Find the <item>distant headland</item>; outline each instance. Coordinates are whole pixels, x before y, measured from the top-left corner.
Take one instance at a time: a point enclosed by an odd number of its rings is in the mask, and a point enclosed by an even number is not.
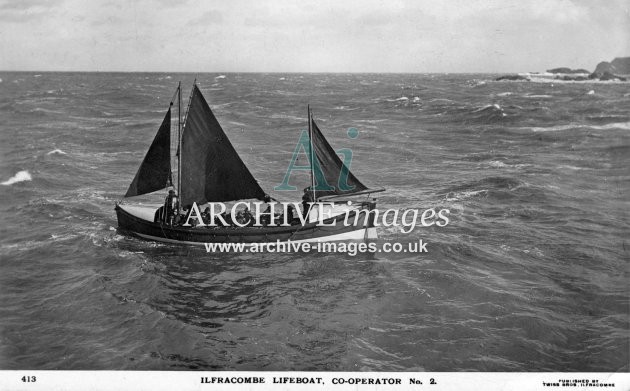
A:
[[[504,75],[494,79],[497,81],[530,81],[534,78],[547,80],[578,81],[598,80],[603,81],[627,81],[630,74],[630,57],[619,57],[609,62],[603,61],[598,64],[593,72],[583,69],[572,69],[567,67],[563,67],[550,69],[543,73],[536,72],[519,74]]]

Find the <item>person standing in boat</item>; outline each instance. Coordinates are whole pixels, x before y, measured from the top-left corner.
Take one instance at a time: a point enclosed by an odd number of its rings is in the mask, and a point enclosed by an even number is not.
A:
[[[284,221],[289,224],[293,224],[292,223],[295,217],[294,216],[294,206],[292,205],[288,205],[287,210],[286,216],[284,216]]]
[[[170,189],[164,203],[165,219],[165,223],[172,226],[174,222],[176,216],[179,216],[180,206],[178,197],[176,193],[173,189]]]
[[[201,216],[201,218],[204,224],[208,225],[212,223],[211,218],[210,208],[208,207],[206,207],[202,213]]]
[[[262,214],[260,218],[260,221],[263,226],[267,226],[271,221],[271,216],[272,208],[270,204],[272,201],[272,199],[275,203],[277,201],[270,196],[271,195],[265,194],[264,199],[263,197],[263,202],[268,204],[266,209],[262,212]]]
[[[302,204],[303,208],[302,213],[304,217],[308,216],[309,209],[311,205],[309,204],[315,201],[313,197],[313,193],[311,187],[311,186],[304,188],[304,193],[302,197]]]

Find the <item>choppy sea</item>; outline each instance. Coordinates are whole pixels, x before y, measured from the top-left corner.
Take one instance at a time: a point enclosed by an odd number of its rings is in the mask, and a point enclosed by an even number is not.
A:
[[[627,371],[630,351],[630,196],[630,83],[494,82],[494,74],[271,74],[37,73],[0,72],[0,247],[0,369],[157,369],[392,371]],[[377,196],[379,209],[449,208],[451,221],[447,227],[418,228],[406,235],[397,227],[379,228],[380,242],[428,242],[427,254],[209,254],[202,250],[144,241],[118,233],[114,205],[127,189],[163,117],[179,79],[188,92],[194,77],[238,152],[264,189],[280,199],[299,201],[301,192],[273,193],[273,187],[281,183],[301,130],[306,127],[306,105],[310,104],[320,127],[334,147],[353,149],[352,172],[366,184],[388,189]],[[295,173],[290,181],[300,189],[309,183],[307,174]],[[360,131],[357,139],[347,137],[350,126]]]

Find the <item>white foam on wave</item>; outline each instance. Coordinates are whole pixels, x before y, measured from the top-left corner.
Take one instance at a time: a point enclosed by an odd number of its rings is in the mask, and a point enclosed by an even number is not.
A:
[[[225,75],[220,75],[218,76],[217,76],[214,78],[215,80],[227,78],[226,77]]]
[[[73,233],[67,233],[65,234],[61,234],[57,235],[55,234],[51,234],[51,239],[53,242],[57,242],[62,241],[74,239],[78,237],[78,235]]]
[[[26,181],[30,181],[33,179],[32,178],[29,172],[25,170],[21,171],[20,171],[8,180],[1,183],[3,185],[11,185],[15,183]]]
[[[51,155],[56,154],[66,155],[67,153],[59,149],[55,149],[47,153],[47,155]]]
[[[557,168],[572,170],[583,170],[583,168],[575,166],[567,165],[561,165]]]
[[[24,241],[17,243],[8,244],[4,244],[0,245],[0,249],[7,252],[16,251],[28,251],[37,248],[41,246],[46,242],[42,241],[37,241],[33,240],[31,241]]]
[[[630,130],[630,122],[620,122],[618,123],[611,123],[603,125],[595,125],[575,124],[571,124],[559,125],[548,127],[536,127],[528,128],[535,132],[545,132],[560,131],[572,129],[587,129],[600,130],[619,129]]]
[[[481,107],[478,108],[473,111],[473,113],[479,112],[490,109],[494,109],[502,111],[502,109],[499,104],[494,103],[496,104],[491,104]]]
[[[595,125],[589,126],[590,128],[598,130],[619,129],[630,130],[630,122],[623,122],[619,123],[611,123],[603,125]]]
[[[514,168],[518,169],[530,166],[527,164],[507,164],[501,161],[495,160],[493,160],[488,163],[490,167],[497,168]]]
[[[554,83],[563,84],[625,84],[629,81],[613,80],[601,80],[597,79],[575,80],[566,80],[546,77],[542,77],[532,76],[529,81],[533,83],[537,83],[550,84],[553,86]]]
[[[303,121],[303,118],[297,116],[285,114],[275,114],[275,113],[270,115],[270,118],[277,119],[284,119],[291,120],[296,122],[300,122]]]
[[[499,168],[503,168],[509,166],[504,163],[500,161],[490,161],[489,164],[492,167]]]
[[[582,127],[581,125],[577,124],[567,124],[563,125],[557,125],[549,127],[532,127],[528,129],[530,129],[534,132],[544,132],[559,131],[571,129],[574,129]]]
[[[483,189],[481,190],[474,190],[458,192],[454,193],[450,193],[446,195],[446,201],[459,201],[473,197],[483,194],[487,194],[488,190],[487,189]]]
[[[595,91],[593,90],[591,90],[587,92],[587,95],[594,95],[595,93]]]
[[[537,94],[533,94],[531,95],[526,95],[523,97],[528,98],[539,98],[537,99],[546,98],[551,98],[554,96],[544,94],[540,94],[536,95]]]
[[[501,96],[501,97],[505,96],[509,96],[512,95],[512,92],[501,92],[503,93],[498,93],[497,96]]]

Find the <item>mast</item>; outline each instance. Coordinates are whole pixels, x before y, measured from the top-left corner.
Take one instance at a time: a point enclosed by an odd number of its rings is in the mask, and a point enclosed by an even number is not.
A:
[[[312,132],[312,116],[310,108],[310,105],[307,105],[308,113],[308,126],[310,146],[310,159],[311,171],[310,169],[311,177],[311,186],[313,201],[316,201],[315,187],[314,168],[314,152]]]
[[[180,148],[178,156],[178,162],[182,161],[181,160],[181,156],[183,151],[181,148],[182,137],[185,130],[185,124],[187,120],[189,110],[192,102],[192,98],[194,90],[196,83],[196,77],[193,83],[193,87],[190,94],[188,103],[184,117],[183,124],[181,131],[181,135],[179,139],[179,148]],[[181,166],[180,164],[179,173],[180,175],[178,179],[180,188],[178,188],[180,205],[184,205],[183,196],[183,190],[181,187]],[[180,90],[179,103],[181,108],[181,81],[180,84]]]
[[[181,161],[180,157],[181,151],[181,101],[182,103],[181,94],[181,80],[178,84],[178,133],[177,156],[177,160],[178,180],[177,189],[180,194],[179,195],[181,198],[181,166],[180,161]]]

